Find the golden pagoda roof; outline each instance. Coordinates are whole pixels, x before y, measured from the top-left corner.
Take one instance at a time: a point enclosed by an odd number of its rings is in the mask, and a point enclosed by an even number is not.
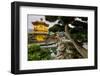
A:
[[[39,24],[44,25],[48,27],[49,25],[44,22],[40,21],[36,21],[31,23],[34,25],[38,25]]]

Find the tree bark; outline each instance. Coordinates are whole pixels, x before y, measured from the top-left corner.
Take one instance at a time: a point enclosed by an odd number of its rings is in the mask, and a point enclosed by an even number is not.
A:
[[[82,57],[87,58],[88,56],[87,57],[88,53],[87,50],[84,48],[80,46],[72,39],[68,30],[68,24],[66,24],[65,27],[65,35],[70,41],[71,39],[72,44],[74,45],[76,49],[82,56]]]

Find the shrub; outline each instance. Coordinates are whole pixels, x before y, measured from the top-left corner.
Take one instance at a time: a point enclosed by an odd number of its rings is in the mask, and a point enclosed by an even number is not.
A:
[[[29,44],[28,47],[28,59],[29,61],[36,60],[46,60],[50,59],[50,53],[48,49],[42,48],[41,49],[40,45],[34,44]]]

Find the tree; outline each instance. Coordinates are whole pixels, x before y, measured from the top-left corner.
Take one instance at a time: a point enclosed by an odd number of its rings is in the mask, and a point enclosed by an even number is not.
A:
[[[64,30],[64,26],[60,26],[59,24],[55,24],[53,27],[49,28],[49,31],[56,32],[60,32]]]
[[[75,27],[76,28],[72,29],[69,30],[71,34],[71,37],[75,40],[80,41],[80,43],[87,42],[87,36],[88,34],[87,30],[88,32],[87,28],[88,29],[87,25],[88,27],[87,23],[78,21],[75,21],[71,24],[75,26]]]
[[[29,61],[36,60],[47,60],[51,59],[51,55],[50,57],[51,54],[49,50],[45,48],[41,48],[40,45],[35,44],[31,44],[29,45],[28,46],[28,59]]]
[[[80,18],[81,20],[85,20],[86,22],[87,20],[87,18],[85,17],[72,17],[58,16],[45,16],[45,18],[47,21],[54,22],[58,20],[58,26],[56,25],[56,28],[59,28],[57,27],[62,28],[60,27],[59,26],[64,26],[65,34],[66,37],[70,40],[71,40],[71,41],[79,53],[85,58],[87,57],[87,50],[83,48],[83,47],[78,44],[78,40],[82,39],[80,40],[84,41],[86,39],[87,41],[86,35],[87,37],[87,30],[86,32],[87,28],[87,24],[88,23],[84,24],[84,21],[83,21],[83,25],[82,23],[79,22],[81,21],[77,22],[78,21],[74,19],[76,18]],[[68,24],[72,24],[75,25],[75,28],[73,29],[68,26]],[[59,30],[59,29],[56,30],[55,27],[55,26],[51,28],[54,30],[55,28],[56,31]],[[80,30],[82,31],[77,31]],[[78,25],[80,26],[77,26]]]

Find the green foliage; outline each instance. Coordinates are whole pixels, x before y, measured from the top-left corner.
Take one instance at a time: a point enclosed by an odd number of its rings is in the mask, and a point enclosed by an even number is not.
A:
[[[75,27],[74,29],[69,29],[69,31],[71,35],[72,38],[76,41],[80,41],[80,43],[85,42],[87,42],[87,36],[88,32],[86,31],[88,31],[88,27],[87,23],[85,23],[78,21],[74,21],[72,25],[76,26]],[[87,19],[85,18],[84,18],[82,19]]]
[[[49,55],[51,54],[49,50],[50,49],[44,48],[42,48],[41,51],[41,56],[40,54],[41,60],[49,60],[51,56]]]
[[[71,36],[75,41],[79,41],[80,43],[85,42],[87,42],[87,34],[80,32],[76,33],[71,34]]]
[[[28,60],[39,60],[40,59],[40,55],[39,51],[41,50],[39,45],[34,44],[30,44],[28,47]],[[37,53],[37,51],[38,51],[38,52]]]
[[[29,61],[36,60],[49,60],[50,58],[50,53],[48,49],[44,49],[39,46],[41,45],[34,44],[30,44],[28,47],[28,59]]]

